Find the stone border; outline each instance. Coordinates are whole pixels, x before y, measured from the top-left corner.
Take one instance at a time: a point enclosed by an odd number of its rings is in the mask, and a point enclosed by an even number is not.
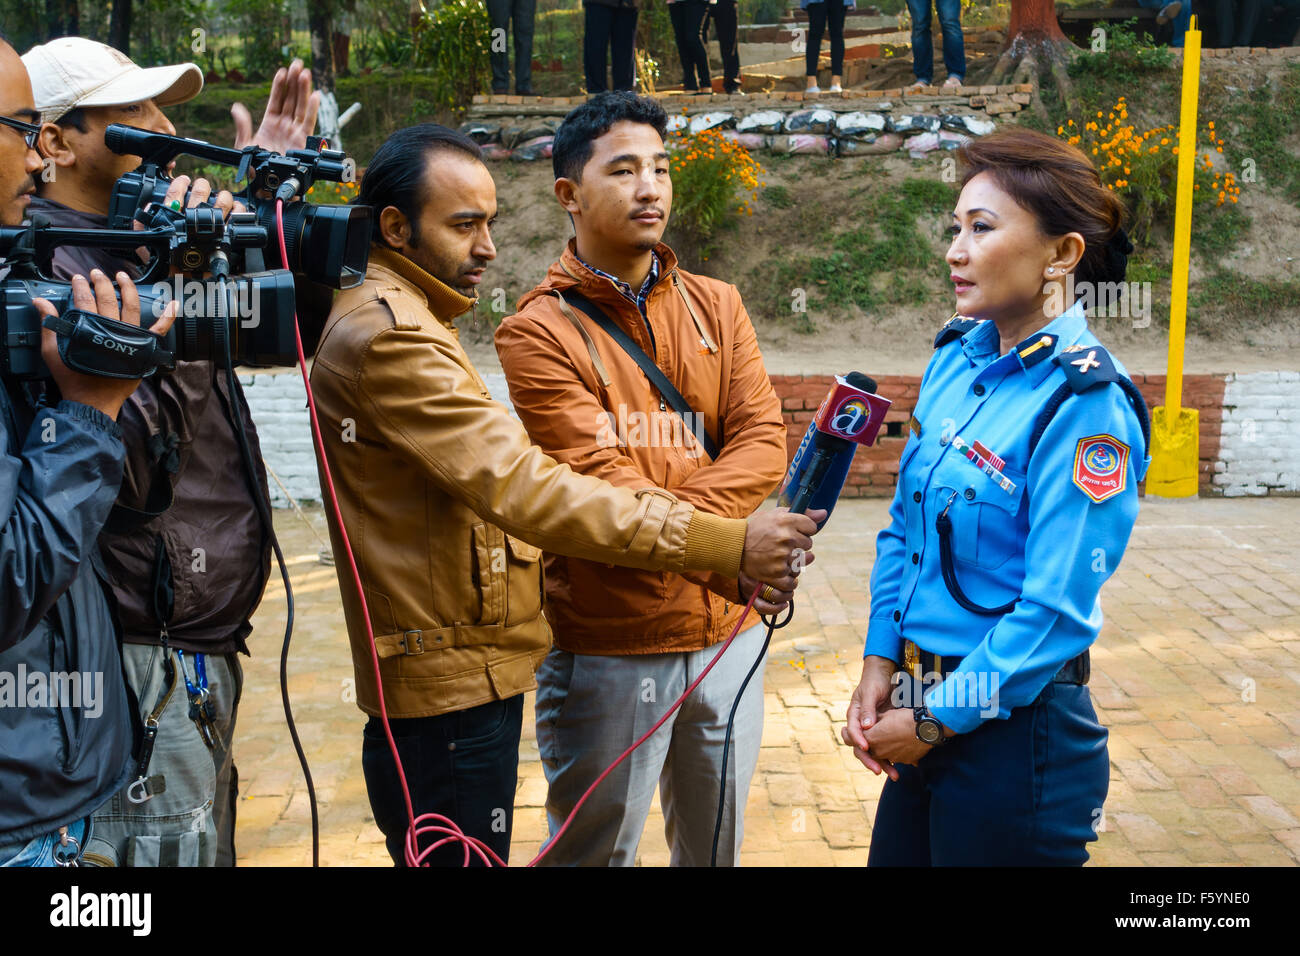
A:
[[[950,91],[933,86],[914,91],[901,88],[878,90],[846,90],[837,94],[825,93],[807,96],[801,91],[786,91],[740,95],[689,95],[669,93],[653,94],[670,113],[673,107],[700,108],[752,112],[775,105],[801,104],[839,110],[866,110],[876,108],[884,101],[902,99],[905,104],[917,107],[964,105],[996,115],[988,106],[1003,105],[1010,107],[997,112],[1014,112],[1030,104],[1035,85],[1027,83],[978,86],[962,86]],[[517,95],[480,95],[473,97],[466,119],[483,119],[504,116],[557,116],[556,107],[562,107],[564,112],[585,102],[586,96],[554,97],[529,97]]]

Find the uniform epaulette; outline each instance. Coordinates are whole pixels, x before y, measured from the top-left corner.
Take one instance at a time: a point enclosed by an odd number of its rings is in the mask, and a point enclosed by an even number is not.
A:
[[[959,338],[975,328],[978,324],[978,320],[970,319],[960,319],[953,317],[946,322],[937,335],[934,341],[934,348],[938,349],[953,339]]]
[[[1118,381],[1123,377],[1106,350],[1099,346],[1079,346],[1075,345],[1058,353],[1052,359],[1065,371],[1067,382],[1073,392],[1080,393],[1100,385]]]

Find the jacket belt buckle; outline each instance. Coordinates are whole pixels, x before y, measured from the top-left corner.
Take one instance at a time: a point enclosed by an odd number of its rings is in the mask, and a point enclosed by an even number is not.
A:
[[[402,639],[399,642],[404,654],[410,656],[423,654],[424,650],[421,630],[412,630],[404,632]]]

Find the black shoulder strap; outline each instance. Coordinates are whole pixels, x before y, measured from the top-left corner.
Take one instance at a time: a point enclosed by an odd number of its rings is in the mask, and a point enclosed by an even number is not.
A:
[[[1119,372],[1105,349],[1098,346],[1057,354],[1052,359],[1065,371],[1066,381],[1055,390],[1037,419],[1029,443],[1030,458],[1048,425],[1065,400],[1071,396],[1111,383],[1119,385],[1129,399],[1137,415],[1144,439],[1144,458],[1150,447],[1150,428],[1149,413],[1144,397],[1131,380]]]
[[[946,322],[937,335],[934,341],[934,348],[938,349],[952,340],[962,337],[978,325],[978,320],[968,319],[958,319],[954,317]]]
[[[717,460],[719,452],[718,445],[703,426],[703,417],[694,411],[684,398],[662,371],[637,343],[598,306],[579,293],[570,288],[562,291],[565,301],[585,314],[612,338],[637,364],[668,405],[682,418],[712,460]],[[698,422],[698,426],[692,426],[692,422]]]

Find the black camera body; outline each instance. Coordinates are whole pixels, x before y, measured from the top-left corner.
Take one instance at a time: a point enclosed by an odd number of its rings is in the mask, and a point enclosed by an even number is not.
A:
[[[177,320],[157,345],[177,361],[210,361],[223,368],[233,365],[293,365],[297,360],[294,275],[287,270],[272,270],[226,278],[197,278],[166,275],[166,255],[154,256],[164,269],[154,268],[136,283],[141,305],[141,326],[146,330],[173,300],[179,303]],[[157,248],[174,242],[174,230],[85,230],[52,228],[38,219],[25,227],[0,228],[0,258],[6,259],[11,271],[0,284],[0,375],[21,379],[43,378],[50,375],[40,353],[42,319],[31,299],[47,298],[61,317],[73,309],[71,283],[44,277],[39,268],[55,246],[67,244],[129,249],[145,245]],[[125,329],[93,328],[81,323],[81,371],[113,377],[139,377],[122,374],[123,362],[139,345]],[[95,344],[104,353],[98,363],[87,354]],[[59,330],[53,318],[43,324]]]

